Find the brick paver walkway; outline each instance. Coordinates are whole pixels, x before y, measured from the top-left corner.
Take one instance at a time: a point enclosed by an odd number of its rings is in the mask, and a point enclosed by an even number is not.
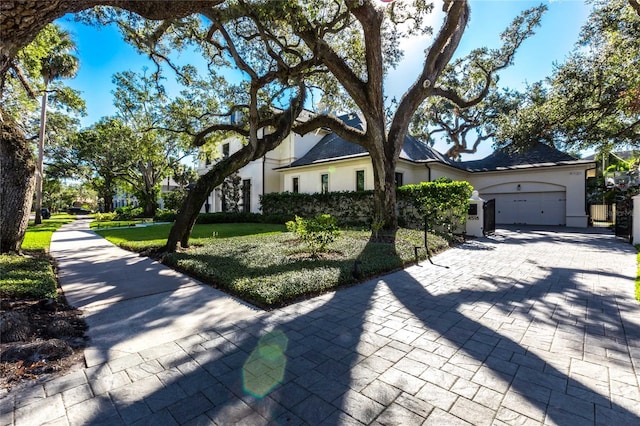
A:
[[[209,324],[187,336],[98,364],[44,383],[17,388],[0,399],[2,424],[156,424],[273,424],[500,425],[504,424],[613,425],[640,424],[640,305],[634,300],[635,254],[633,247],[608,235],[583,233],[559,228],[555,231],[501,230],[492,238],[475,240],[408,269],[350,288],[270,312],[257,311],[239,322]]]

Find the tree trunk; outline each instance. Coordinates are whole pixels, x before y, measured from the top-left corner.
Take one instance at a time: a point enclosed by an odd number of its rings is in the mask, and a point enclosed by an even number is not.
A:
[[[21,246],[28,223],[35,184],[35,162],[29,144],[15,122],[5,112],[0,109],[1,136],[0,141],[0,253],[21,252]]]
[[[217,164],[204,175],[199,178],[193,187],[189,190],[186,198],[176,217],[173,227],[171,229],[165,249],[168,252],[175,252],[179,243],[182,248],[188,247],[188,241],[198,216],[200,209],[205,202],[208,196],[215,188],[221,184],[227,176],[241,168],[253,159],[255,153],[250,145],[246,145],[245,147],[230,157]]]
[[[35,217],[35,224],[38,225],[42,223],[42,218],[41,211],[42,207],[43,189],[43,167],[44,147],[44,143],[46,132],[46,111],[48,94],[45,86],[45,90],[42,96],[41,106],[40,127],[39,132],[37,161],[36,178],[36,185],[35,190],[36,194]]]
[[[374,232],[374,237],[384,241],[393,242],[398,226],[396,208],[396,196],[395,173],[397,157],[393,155],[387,156],[384,151],[380,152],[376,149],[370,150],[374,174],[374,197],[373,230],[380,229],[380,232]]]

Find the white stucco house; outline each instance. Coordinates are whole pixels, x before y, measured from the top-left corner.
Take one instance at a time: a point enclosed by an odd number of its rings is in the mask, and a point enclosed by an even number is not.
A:
[[[396,181],[398,185],[431,181],[443,176],[456,180],[466,180],[477,190],[482,199],[496,199],[496,224],[563,225],[577,227],[589,226],[585,194],[587,171],[596,167],[594,161],[577,159],[547,145],[539,144],[524,152],[516,152],[506,147],[481,160],[461,162],[454,162],[416,138],[407,135],[396,169]],[[364,148],[349,142],[326,129],[321,129],[314,133],[303,136],[293,134],[288,136],[279,147],[239,170],[243,183],[242,210],[253,212],[260,212],[259,196],[265,193],[285,191],[307,193],[331,191],[373,190],[373,169],[369,155]],[[222,211],[222,203],[219,190],[214,190],[201,211]],[[237,139],[230,140],[220,148],[225,156],[240,148],[241,142]],[[351,125],[359,125],[360,121],[354,114],[340,117]],[[198,172],[203,175],[209,166],[201,162]]]

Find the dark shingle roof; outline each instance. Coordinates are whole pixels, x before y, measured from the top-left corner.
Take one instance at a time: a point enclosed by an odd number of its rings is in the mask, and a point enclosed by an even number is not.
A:
[[[334,133],[330,133],[321,139],[309,152],[299,159],[293,162],[289,167],[303,166],[340,159],[364,156],[368,155],[367,150],[359,145],[350,142],[342,138]],[[452,162],[449,159],[433,149],[423,142],[411,136],[406,136],[400,158],[416,162],[436,161],[448,163]],[[348,114],[337,118],[339,118],[350,126],[362,130],[363,126],[358,116],[354,114]]]
[[[583,160],[579,160],[568,154],[562,152],[546,144],[539,143],[527,149],[519,150],[511,146],[507,146],[480,160],[452,163],[457,167],[470,172],[491,171],[513,169],[550,166],[554,165],[571,164],[578,162],[588,163],[592,161]]]
[[[539,143],[525,150],[518,150],[510,146],[505,147],[480,160],[461,162],[455,162],[432,148],[424,142],[412,136],[406,136],[400,158],[413,162],[422,163],[437,162],[470,172],[477,172],[539,167],[567,164],[586,163],[592,163],[592,161],[584,160],[579,160],[548,145]],[[281,168],[297,167],[356,157],[364,157],[369,155],[366,149],[342,138],[335,133],[330,133],[324,137],[302,157],[287,166]],[[349,126],[363,130],[362,122],[356,114],[348,114],[338,117]]]

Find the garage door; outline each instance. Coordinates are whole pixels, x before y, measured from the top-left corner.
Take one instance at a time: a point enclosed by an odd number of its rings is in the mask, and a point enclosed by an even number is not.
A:
[[[557,192],[508,193],[494,194],[486,193],[481,195],[484,200],[496,199],[496,224],[519,224],[542,225],[566,225],[566,192]]]

